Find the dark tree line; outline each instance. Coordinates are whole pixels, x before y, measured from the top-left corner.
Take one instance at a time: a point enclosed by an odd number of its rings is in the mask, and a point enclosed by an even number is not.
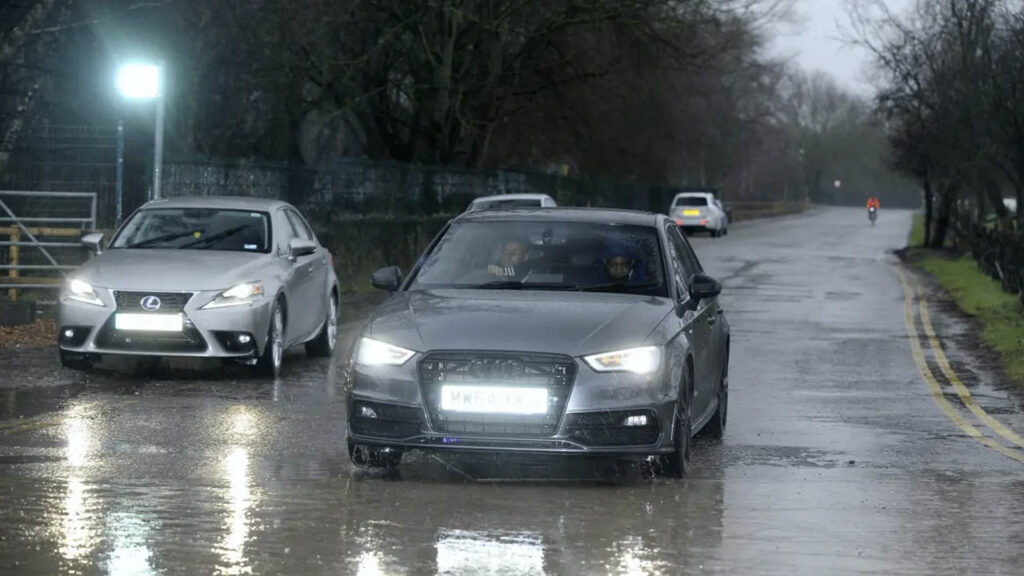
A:
[[[873,50],[883,77],[883,88],[878,98],[878,108],[885,119],[896,167],[919,181],[925,192],[927,245],[943,247],[950,229],[960,221],[978,223],[993,214],[1003,226],[1024,229],[1024,17],[1024,6],[1013,0],[921,0],[909,14],[894,15],[878,3],[854,11],[861,38]],[[1016,198],[1016,214],[1010,214],[1005,197]]]
[[[126,59],[162,59],[167,64],[168,157],[265,160],[322,170],[340,157],[484,168],[526,168],[621,180],[718,187],[734,199],[804,199],[858,203],[868,194],[885,194],[911,202],[916,192],[880,162],[885,133],[865,102],[841,90],[825,76],[809,76],[763,56],[771,25],[788,13],[790,0],[216,0],[44,0],[32,5],[0,2],[0,61],[7,90],[0,106],[0,181],[4,175],[3,152],[36,123],[104,123],[126,116],[134,133],[147,128],[148,108],[119,102],[110,85],[115,64]],[[7,59],[8,43],[19,57]],[[20,62],[17,76],[7,63]]]

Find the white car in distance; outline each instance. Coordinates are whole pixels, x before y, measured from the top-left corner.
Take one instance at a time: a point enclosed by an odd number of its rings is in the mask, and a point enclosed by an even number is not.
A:
[[[728,218],[725,208],[712,192],[684,192],[676,195],[671,205],[669,214],[679,227],[688,232],[697,230],[708,231],[713,238],[728,234]]]

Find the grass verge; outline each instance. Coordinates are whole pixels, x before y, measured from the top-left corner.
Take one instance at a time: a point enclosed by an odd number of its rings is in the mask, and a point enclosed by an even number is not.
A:
[[[1024,385],[1024,309],[1018,297],[1004,292],[998,283],[981,272],[974,260],[968,255],[961,255],[947,251],[940,251],[921,248],[923,241],[923,219],[921,215],[916,215],[907,257],[911,264],[931,274],[965,313],[978,319],[982,326],[982,338],[986,345],[1000,354],[1007,376]]]

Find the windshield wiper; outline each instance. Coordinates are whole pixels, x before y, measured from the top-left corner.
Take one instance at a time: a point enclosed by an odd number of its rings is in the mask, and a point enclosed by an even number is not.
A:
[[[587,292],[615,292],[636,289],[648,289],[660,287],[662,282],[658,281],[641,282],[631,283],[627,281],[619,281],[610,283],[580,287],[579,290]]]
[[[171,241],[195,234],[197,231],[186,231],[182,232],[170,233],[144,240],[125,246],[125,248],[141,248],[148,247],[152,244]]]
[[[579,285],[572,283],[534,282],[528,282],[512,280],[499,280],[477,285],[469,286],[467,288],[476,289],[517,289],[558,290],[580,290]]]
[[[178,247],[178,249],[184,249],[200,247],[204,248],[223,240],[241,231],[251,227],[249,224],[245,224],[228,229],[208,237],[201,238],[193,242],[188,243]]]

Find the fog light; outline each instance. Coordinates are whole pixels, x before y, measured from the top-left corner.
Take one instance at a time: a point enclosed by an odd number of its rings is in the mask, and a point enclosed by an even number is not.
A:
[[[368,418],[375,419],[379,417],[376,412],[373,408],[366,406],[360,406],[360,416],[364,418]]]
[[[237,343],[244,345],[250,344],[252,340],[251,336],[247,334],[239,334],[237,337]]]
[[[646,415],[631,415],[624,419],[623,425],[627,427],[645,427],[649,425],[649,417]]]
[[[707,220],[706,219],[702,219],[701,221],[701,225],[705,225],[707,224]]]
[[[73,339],[75,335],[75,331],[74,330],[69,328],[64,330],[63,335],[66,339]]]

